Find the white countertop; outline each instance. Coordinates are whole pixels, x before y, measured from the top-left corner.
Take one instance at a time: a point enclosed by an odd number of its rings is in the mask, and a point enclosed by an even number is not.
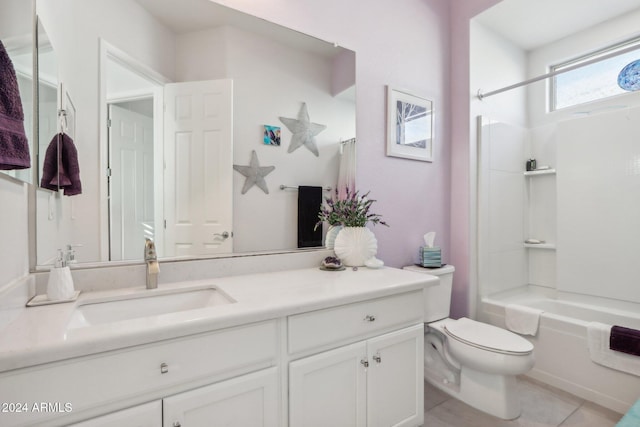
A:
[[[82,293],[76,302],[26,308],[13,321],[0,332],[0,372],[143,344],[245,324],[278,318],[289,315],[421,289],[425,284],[437,284],[437,278],[428,275],[385,267],[375,270],[362,267],[355,271],[350,268],[339,272],[325,271],[315,268],[182,282],[159,286],[159,290],[207,285],[212,285],[233,299],[235,303],[73,329],[66,328],[76,306],[112,296],[129,293],[154,292],[141,287]]]

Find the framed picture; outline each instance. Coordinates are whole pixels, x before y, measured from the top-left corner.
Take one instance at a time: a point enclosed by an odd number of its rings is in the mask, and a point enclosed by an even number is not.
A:
[[[264,125],[263,143],[266,145],[280,146],[281,138],[281,128],[276,126]]]
[[[394,89],[387,85],[387,156],[398,157],[429,162],[433,162],[433,143],[434,139],[433,130],[433,101],[422,97],[411,94],[406,91]]]

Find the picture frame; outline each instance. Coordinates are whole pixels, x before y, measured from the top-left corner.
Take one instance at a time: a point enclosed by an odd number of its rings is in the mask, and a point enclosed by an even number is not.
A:
[[[389,156],[429,162],[433,162],[434,128],[434,101],[427,98],[412,94],[408,91],[397,89],[387,86],[387,144],[386,155]]]

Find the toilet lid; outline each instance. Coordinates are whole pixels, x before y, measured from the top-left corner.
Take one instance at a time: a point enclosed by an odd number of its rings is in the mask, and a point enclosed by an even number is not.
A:
[[[444,329],[447,335],[462,342],[481,348],[496,352],[511,354],[527,354],[533,351],[533,344],[518,335],[504,329],[491,325],[479,322],[466,318],[461,318],[456,321],[452,321],[448,322],[444,325]]]

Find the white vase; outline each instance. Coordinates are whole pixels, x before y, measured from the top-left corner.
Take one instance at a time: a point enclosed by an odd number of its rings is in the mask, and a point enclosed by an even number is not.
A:
[[[340,225],[330,225],[327,231],[325,238],[325,247],[328,249],[332,249],[334,248],[335,240],[338,234],[343,227]]]
[[[377,252],[377,241],[374,234],[367,227],[343,227],[335,238],[334,251],[336,255],[342,262],[345,266],[364,266],[366,261],[375,256]]]

